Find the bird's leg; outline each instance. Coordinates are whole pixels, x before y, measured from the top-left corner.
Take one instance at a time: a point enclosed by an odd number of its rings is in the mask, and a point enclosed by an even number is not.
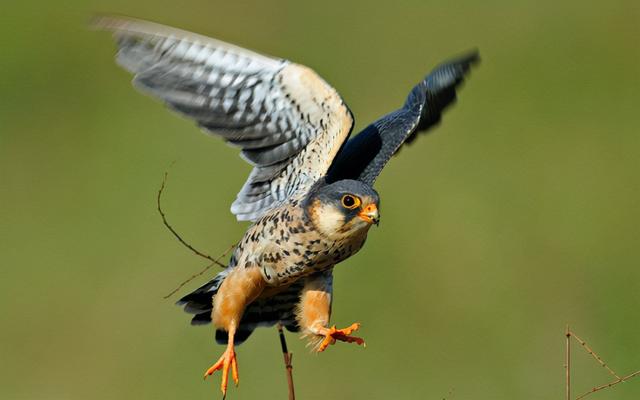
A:
[[[306,334],[311,335],[315,338],[316,348],[318,352],[324,351],[329,345],[333,344],[337,341],[343,341],[349,343],[355,343],[359,345],[364,345],[365,341],[360,337],[350,336],[352,332],[356,331],[361,324],[355,323],[348,327],[343,329],[338,329],[334,326],[328,327],[331,310],[331,292],[332,288],[331,275],[320,274],[308,278],[302,291],[301,298],[298,305],[297,316],[299,324]]]
[[[225,351],[215,364],[212,365],[204,374],[205,379],[216,371],[222,369],[222,379],[220,389],[225,397],[228,384],[228,372],[231,367],[232,377],[237,387],[239,383],[239,378],[237,360],[235,355],[233,339],[234,338],[235,328],[233,328],[229,333],[228,345]]]
[[[248,268],[238,268],[232,271],[224,280],[213,300],[212,320],[215,326],[224,329],[228,332],[228,341],[227,348],[218,361],[205,372],[204,377],[211,375],[216,371],[222,369],[222,378],[220,388],[224,396],[226,396],[229,369],[231,369],[232,377],[237,387],[239,381],[238,366],[234,346],[234,335],[247,305],[257,298],[265,287],[265,283],[258,267],[254,267]]]

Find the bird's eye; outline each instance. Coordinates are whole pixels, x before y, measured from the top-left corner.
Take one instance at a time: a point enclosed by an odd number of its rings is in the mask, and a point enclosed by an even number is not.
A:
[[[359,198],[352,195],[347,194],[342,197],[341,202],[344,207],[348,209],[353,209],[357,207],[361,204],[361,202]]]

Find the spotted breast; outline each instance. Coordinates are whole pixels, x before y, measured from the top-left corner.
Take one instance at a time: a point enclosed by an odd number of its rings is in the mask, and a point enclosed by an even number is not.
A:
[[[250,268],[259,267],[266,283],[270,286],[285,286],[307,275],[325,270],[355,254],[363,246],[368,231],[362,230],[355,232],[338,232],[334,235],[326,235],[319,231],[313,223],[313,219],[296,200],[287,205],[276,209],[260,218],[246,233],[238,245],[231,260],[230,266]]]

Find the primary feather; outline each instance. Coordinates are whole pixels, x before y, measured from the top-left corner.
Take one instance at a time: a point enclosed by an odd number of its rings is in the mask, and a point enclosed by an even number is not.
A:
[[[439,66],[414,87],[401,108],[386,115],[374,122],[346,143],[335,159],[328,175],[329,182],[345,179],[357,179],[372,186],[386,164],[405,142],[410,143],[416,138],[418,133],[428,130],[439,122],[443,111],[455,101],[457,88],[461,83],[472,65],[479,62],[479,55],[476,50],[457,59],[446,62]]]
[[[325,175],[335,155],[350,132],[353,124],[351,113],[335,90],[310,69],[286,60],[272,58],[211,38],[149,22],[132,19],[101,17],[94,24],[99,28],[113,31],[119,47],[117,58],[120,65],[134,74],[134,85],[142,91],[162,100],[172,109],[197,122],[205,131],[222,137],[230,144],[241,148],[241,157],[255,167],[230,208],[239,220],[256,220],[267,211],[299,191],[307,191],[316,180]]]

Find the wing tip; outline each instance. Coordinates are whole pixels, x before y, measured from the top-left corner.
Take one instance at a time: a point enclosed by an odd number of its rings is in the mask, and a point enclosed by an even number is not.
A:
[[[456,56],[444,62],[434,69],[434,72],[442,68],[447,68],[452,67],[461,69],[461,75],[466,74],[472,66],[478,65],[481,61],[480,53],[478,48],[475,47],[463,52]]]
[[[434,92],[438,92],[450,87],[456,87],[461,84],[472,67],[480,63],[481,59],[479,49],[473,48],[438,65],[431,71],[427,75],[421,83],[425,84],[428,91]]]
[[[458,61],[465,64],[472,65],[476,65],[480,63],[481,59],[480,52],[478,47],[474,47],[464,52],[458,57]]]

